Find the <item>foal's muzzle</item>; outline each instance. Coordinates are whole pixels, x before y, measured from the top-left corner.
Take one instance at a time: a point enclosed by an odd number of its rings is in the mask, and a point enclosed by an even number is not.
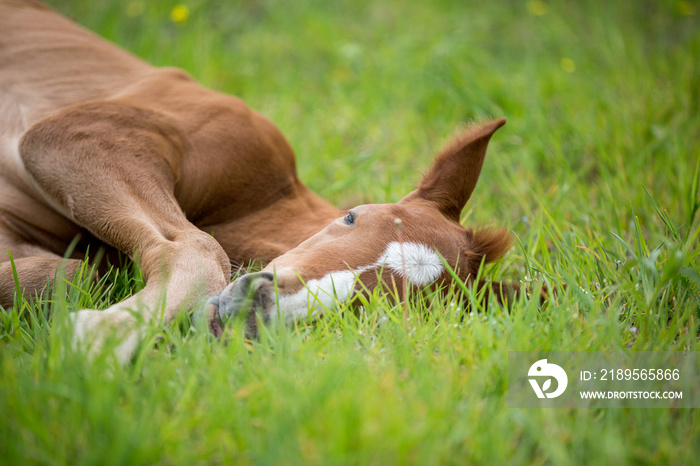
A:
[[[245,316],[246,322],[246,337],[252,338],[257,336],[258,330],[258,317],[266,324],[270,319],[275,307],[275,298],[274,275],[268,272],[261,272],[243,275],[230,284],[217,296],[211,298],[208,304],[218,307],[217,315],[223,325],[232,317]]]

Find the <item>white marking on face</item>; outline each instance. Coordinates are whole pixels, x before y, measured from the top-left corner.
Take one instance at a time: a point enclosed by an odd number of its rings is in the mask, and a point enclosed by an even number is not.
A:
[[[294,294],[285,296],[279,296],[279,305],[281,313],[288,322],[300,317],[313,317],[324,310],[333,307],[336,302],[344,302],[353,294],[357,277],[364,272],[384,268],[402,277],[405,275],[409,282],[418,286],[425,286],[433,282],[443,273],[444,269],[441,259],[436,252],[424,245],[417,243],[407,243],[391,242],[375,263],[370,265],[351,270],[331,272],[322,278],[308,281],[305,287]],[[277,312],[273,310],[270,317],[275,319]]]
[[[352,295],[356,278],[359,273],[351,270],[331,272],[324,277],[306,282],[306,286],[294,294],[285,296],[279,296],[279,307],[287,322],[299,318],[316,316],[320,312],[331,308],[338,302],[344,302]],[[270,317],[275,318],[277,313],[273,311]]]
[[[406,276],[409,282],[419,286],[425,286],[433,282],[443,273],[444,269],[442,262],[438,254],[433,250],[420,243],[409,243],[390,242],[385,251],[380,257],[375,266],[380,267],[384,266],[400,276]]]

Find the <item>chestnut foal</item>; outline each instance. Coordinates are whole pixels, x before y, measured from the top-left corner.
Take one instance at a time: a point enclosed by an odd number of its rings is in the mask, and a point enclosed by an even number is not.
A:
[[[71,22],[34,0],[0,0],[0,251],[11,252],[21,288],[31,297],[53,281],[57,268],[64,268],[71,279],[88,245],[116,248],[138,259],[147,284],[141,292],[102,311],[87,309],[72,313],[76,341],[101,346],[108,336],[119,333],[123,339],[116,351],[121,361],[130,359],[140,340],[140,321],[169,321],[181,310],[191,309],[205,298],[216,294],[208,311],[213,332],[220,333],[220,320],[249,308],[246,297],[253,301],[252,314],[269,320],[281,315],[286,320],[312,313],[336,300],[347,300],[358,288],[357,277],[369,288],[394,275],[418,287],[449,279],[438,253],[467,281],[472,279],[482,260],[491,261],[503,255],[510,245],[506,231],[466,230],[459,225],[460,213],[477,183],[489,138],[506,120],[498,120],[460,132],[442,152],[417,189],[396,204],[362,206],[342,212],[310,191],[297,177],[293,151],[277,127],[236,98],[205,89],[179,69],[155,68]],[[0,262],[0,306],[12,306],[15,288],[10,260]],[[241,277],[229,285],[232,263],[244,263],[253,259],[269,264],[262,272]],[[67,247],[77,236],[82,238],[71,258],[62,259]]]
[[[240,312],[248,312],[247,327],[249,334],[255,334],[258,316],[266,322],[281,317],[288,323],[299,317],[313,316],[337,302],[347,300],[355,293],[381,285],[386,289],[398,291],[401,297],[405,292],[404,287],[421,288],[450,281],[452,276],[444,266],[443,258],[464,282],[474,281],[482,262],[491,262],[502,257],[512,244],[507,230],[467,230],[460,225],[460,215],[478,180],[489,140],[494,132],[505,123],[505,118],[462,131],[442,150],[417,189],[395,204],[375,204],[358,206],[339,215],[319,232],[292,249],[271,261],[261,272],[242,276],[234,281],[220,294],[211,299],[210,303],[222,321]],[[517,286],[497,284],[498,298],[517,292]]]

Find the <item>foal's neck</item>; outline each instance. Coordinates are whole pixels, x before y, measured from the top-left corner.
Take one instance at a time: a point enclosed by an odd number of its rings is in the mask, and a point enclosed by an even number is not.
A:
[[[245,265],[251,261],[259,261],[266,264],[299,244],[319,232],[335,219],[341,216],[341,211],[299,182],[289,194],[263,209],[225,224],[203,229],[213,234],[234,264]]]

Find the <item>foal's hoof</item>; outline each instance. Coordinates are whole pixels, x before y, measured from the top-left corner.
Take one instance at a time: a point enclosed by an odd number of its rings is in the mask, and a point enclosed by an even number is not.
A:
[[[116,309],[100,311],[87,309],[74,312],[69,315],[73,329],[73,349],[81,348],[86,351],[89,358],[93,358],[101,352],[106,342],[114,340],[113,353],[120,365],[125,365],[133,358],[141,338],[139,322],[135,320],[129,311]]]

